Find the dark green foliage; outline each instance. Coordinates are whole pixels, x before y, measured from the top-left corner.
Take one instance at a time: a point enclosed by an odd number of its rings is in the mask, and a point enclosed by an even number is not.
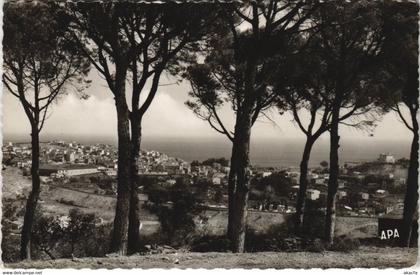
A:
[[[24,215],[25,207],[24,207],[26,198],[24,194],[18,194],[14,199],[3,197],[2,200],[2,209],[1,232],[2,237],[1,241],[2,257],[3,262],[14,262],[19,260],[19,250],[20,234],[19,225],[22,223],[18,220]]]
[[[335,239],[333,244],[330,248],[330,250],[344,252],[350,252],[354,250],[357,250],[360,246],[360,241],[357,239],[352,238],[347,236],[341,236]]]
[[[39,3],[35,5],[31,3],[18,4],[14,3],[5,3],[5,17],[3,45],[4,57],[4,68],[6,73],[2,79],[11,92],[18,93],[22,92],[15,89],[22,88],[25,92],[29,92],[34,89],[39,89],[39,93],[45,93],[43,96],[37,95],[40,100],[40,108],[36,111],[43,113],[42,107],[50,104],[56,97],[58,92],[64,92],[64,85],[71,81],[81,83],[90,83],[84,79],[89,71],[90,67],[90,63],[80,52],[74,43],[70,40],[65,39],[66,27],[69,23],[64,17],[59,16],[61,9],[57,7],[52,8],[44,3]],[[23,87],[14,89],[14,79],[18,79],[19,75],[14,72],[17,65],[24,71],[26,76],[21,79],[23,83]],[[37,75],[38,81],[33,81],[32,75]]]
[[[69,177],[69,183],[73,184],[79,182],[80,179],[79,179],[75,177],[71,177],[70,179]]]
[[[138,250],[142,252],[146,251],[145,246],[146,245],[165,245],[166,243],[166,239],[162,238],[162,236],[161,232],[157,232],[150,235],[143,235],[145,234],[140,235],[139,241],[139,245]]]
[[[2,218],[1,223],[2,237],[1,244],[2,254],[2,258],[3,262],[14,262],[19,260],[19,241],[20,243],[19,224],[18,219],[24,215],[24,209],[25,199],[24,195],[18,195],[16,199],[11,199],[3,197],[2,202]]]
[[[289,195],[288,194],[291,190],[292,183],[291,185],[291,179],[287,177],[284,171],[281,172],[274,173],[266,177],[254,177],[251,182],[252,187],[258,190],[263,192],[263,199],[267,199],[273,201],[276,197],[280,196],[284,197]]]
[[[201,164],[198,160],[193,160],[191,163],[191,167],[198,166],[202,165]]]
[[[191,245],[191,251],[196,252],[226,252],[230,250],[231,244],[230,240],[225,236],[205,236],[195,239]]]
[[[104,224],[102,225],[96,225],[93,231],[89,232],[84,240],[84,244],[80,250],[77,251],[81,253],[74,256],[81,257],[104,257],[109,251],[110,239],[112,227],[111,224]]]
[[[306,250],[310,252],[316,252],[318,253],[323,252],[328,249],[324,241],[320,239],[314,239],[312,243],[307,246]]]
[[[95,214],[86,214],[77,209],[70,209],[67,219],[59,219],[58,217],[42,215],[38,213],[36,217],[32,234],[33,246],[38,253],[34,253],[34,257],[38,259],[77,257],[100,257],[105,255],[109,247],[109,240],[111,229],[110,225],[95,225]]]
[[[229,160],[226,159],[222,157],[223,158],[211,158],[206,160],[201,163],[202,165],[206,165],[211,166],[216,163],[220,164],[222,166],[229,166]]]
[[[95,214],[86,214],[82,212],[79,209],[75,208],[69,211],[69,219],[67,227],[65,229],[65,237],[69,242],[71,246],[71,253],[73,254],[76,252],[75,249],[81,249],[83,252],[88,247],[86,242],[80,242],[80,240],[87,239],[94,232],[95,226]]]
[[[223,190],[220,188],[218,188],[215,193],[214,196],[214,198],[213,198],[216,203],[220,203],[223,202]]]
[[[109,191],[115,190],[114,189],[115,180],[114,180],[110,177],[107,176],[107,177],[98,178],[100,179],[96,182],[99,188]]]
[[[170,195],[168,189],[158,184],[152,184],[154,185],[150,185],[145,188],[145,191],[148,195],[149,201],[155,204],[159,205],[165,203],[170,200]]]
[[[16,165],[17,160],[16,159],[13,155],[7,155],[3,154],[2,163],[3,165],[10,166]]]
[[[329,165],[327,161],[324,161],[320,162],[321,167],[326,168],[328,168],[328,164]]]
[[[58,243],[64,239],[65,235],[65,230],[62,225],[60,221],[57,217],[49,216],[43,216],[38,212],[33,228],[32,235],[32,245],[36,246],[39,250],[47,254],[51,258],[53,259],[60,256],[56,256],[57,253],[54,253],[54,250],[59,249]],[[41,255],[36,255],[39,257]]]
[[[292,243],[290,245],[290,232],[292,232],[291,226],[293,226],[292,220],[289,216],[284,224],[280,225],[273,225],[264,233],[255,232],[255,231],[248,228],[246,234],[245,247],[247,252],[270,251],[289,251],[293,249],[297,249],[296,244],[294,248]]]
[[[282,252],[294,252],[301,251],[320,252],[326,250],[324,242],[319,239],[308,236],[306,237],[297,237],[289,232],[293,232],[293,217],[291,217],[287,223],[281,226],[274,226],[264,233],[258,233],[252,230],[248,230],[246,236],[246,251],[249,252],[271,251]]]
[[[20,257],[19,250],[19,244],[20,240],[19,235],[7,235],[7,237],[6,238],[4,234],[2,234],[3,238],[2,239],[1,245],[2,253],[2,261],[5,263],[10,263],[19,261]]]
[[[329,246],[323,239],[316,237],[316,235],[304,235],[300,237],[295,236],[289,232],[293,232],[293,217],[291,217],[289,222],[282,226],[274,226],[264,234],[259,234],[251,230],[247,230],[246,249],[247,252],[270,251],[296,252],[300,251],[317,252],[315,253],[323,252],[327,250],[346,252],[357,250],[360,246],[360,240],[352,238],[348,236],[342,236],[335,239],[333,245]],[[322,228],[317,228],[318,236],[322,236]],[[318,218],[322,223],[324,215]],[[308,233],[310,230],[306,229]]]
[[[198,179],[194,185],[194,189],[192,189],[192,190],[196,199],[202,201],[207,201],[207,202],[211,199],[211,195],[214,188],[213,184],[212,184],[211,180],[210,180],[206,178],[200,178],[202,179]],[[210,198],[209,196],[210,194]]]
[[[418,86],[418,23],[418,5],[415,3],[395,3],[390,1],[383,3],[382,8],[383,12],[382,16],[384,21],[383,32],[384,36],[383,49],[381,53],[381,60],[383,66],[380,77],[382,77],[383,89],[392,92],[385,94],[389,96],[382,101],[385,109],[393,109],[400,113],[396,107],[401,103],[405,104],[409,108],[418,108],[417,100],[419,95]]]
[[[138,180],[140,186],[144,186],[144,189],[146,193],[150,188],[151,188],[155,187],[158,183],[159,182],[159,178],[154,177],[140,176],[139,176],[137,180]]]
[[[271,232],[264,234],[259,234],[252,230],[248,229],[246,234],[245,247],[245,248],[247,252],[267,251],[280,251],[281,249],[279,244],[284,237],[285,236],[282,236],[276,232]]]
[[[7,263],[10,262],[14,262],[19,260],[19,249],[20,235],[18,234],[19,228],[17,221],[18,217],[22,217],[24,209],[24,199],[18,198],[13,200],[4,198],[2,200],[3,204],[2,209],[1,232],[2,233],[1,246],[2,253],[1,255],[3,262]]]
[[[199,202],[194,195],[189,189],[189,186],[185,184],[181,178],[179,178],[174,186],[172,186],[169,190],[159,189],[154,189],[159,191],[158,192],[154,191],[151,199],[154,203],[148,206],[151,211],[157,214],[161,223],[161,237],[169,244],[177,247],[182,246],[191,242],[195,230],[194,216],[200,212],[198,205]],[[157,197],[161,194],[167,197],[167,201]],[[168,201],[172,202],[170,204],[166,203]]]

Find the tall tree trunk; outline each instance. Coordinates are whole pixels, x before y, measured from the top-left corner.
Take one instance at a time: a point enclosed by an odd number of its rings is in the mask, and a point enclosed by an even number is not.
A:
[[[128,249],[129,253],[133,253],[137,251],[139,242],[140,230],[139,202],[137,189],[138,173],[138,163],[140,155],[141,135],[141,120],[137,113],[133,112],[130,120],[131,122],[131,141],[132,145],[131,166],[131,185],[130,208],[129,218],[128,239]]]
[[[418,132],[419,128],[416,116],[418,111],[415,109],[410,110],[411,114],[413,129],[413,138],[410,155],[410,161],[407,180],[407,186],[405,198],[404,203],[403,220],[401,236],[401,246],[409,247],[411,242],[412,228],[413,221],[415,220],[415,213],[417,209],[418,205],[418,180],[419,172],[418,174],[419,163],[418,159],[419,155],[418,151],[419,149],[419,134]]]
[[[245,251],[245,243],[247,219],[247,208],[250,182],[249,155],[251,130],[253,123],[253,116],[257,117],[259,112],[255,109],[259,96],[256,90],[256,84],[258,61],[259,33],[258,10],[257,5],[253,2],[252,7],[253,18],[255,18],[252,23],[252,37],[250,41],[250,49],[255,48],[247,57],[244,79],[244,96],[243,100],[239,100],[240,103],[236,112],[236,117],[235,130],[233,142],[234,167],[236,176],[236,185],[234,188],[232,219],[233,223],[231,227],[232,239],[232,252],[241,253]],[[239,52],[237,46],[237,41],[235,40],[233,45],[235,49],[235,58]]]
[[[236,161],[236,148],[235,150],[236,143],[232,143],[232,151],[230,165],[230,169],[228,177],[228,216],[227,231],[227,235],[228,239],[232,241],[233,239],[233,229],[232,229],[234,221],[234,205],[235,207],[234,200],[236,184],[236,175],[235,171]]]
[[[236,182],[236,177],[235,172],[232,165],[231,164],[228,179],[228,214],[227,231],[227,235],[228,239],[232,239],[232,229],[233,219],[234,211],[233,213],[234,203],[234,194]],[[233,154],[231,158],[231,163],[233,163]]]
[[[115,252],[121,255],[127,255],[127,242],[130,201],[130,194],[131,188],[130,184],[131,174],[131,168],[130,163],[131,149],[129,125],[129,111],[126,103],[125,92],[125,74],[118,79],[124,79],[118,82],[118,94],[115,98],[117,113],[118,127],[118,162],[117,199],[116,210],[114,219],[113,234],[111,242],[111,252]]]
[[[24,259],[31,260],[31,235],[37,203],[39,198],[40,190],[39,163],[39,156],[40,152],[39,145],[39,135],[38,124],[36,123],[32,127],[31,139],[32,153],[31,178],[32,176],[32,189],[27,200],[25,213],[23,225],[21,233],[21,239],[20,256],[22,260]]]
[[[333,244],[334,237],[334,233],[336,217],[336,195],[338,188],[339,164],[339,158],[338,154],[339,144],[339,139],[340,139],[338,130],[339,122],[339,117],[341,101],[337,100],[334,105],[332,113],[331,127],[330,132],[330,168],[328,186],[327,205],[325,225],[325,239],[329,244]]]
[[[306,142],[300,165],[300,170],[299,189],[297,199],[296,211],[295,222],[295,233],[299,235],[302,234],[302,228],[301,228],[303,224],[306,196],[307,187],[308,183],[307,179],[308,173],[308,165],[312,148],[315,140],[312,136],[308,136]]]
[[[250,179],[250,173],[249,166],[250,162],[249,157],[250,139],[252,123],[251,113],[246,111],[243,113],[238,115],[240,116],[235,132],[234,144],[235,148],[235,171],[237,179],[236,180],[236,188],[234,198],[232,237],[232,252],[241,253],[245,251],[245,239],[247,215],[247,207]]]

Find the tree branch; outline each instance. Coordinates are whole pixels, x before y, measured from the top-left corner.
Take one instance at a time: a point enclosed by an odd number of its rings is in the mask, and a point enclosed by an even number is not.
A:
[[[409,130],[414,131],[414,129],[408,122],[402,113],[400,108],[398,104],[396,104],[396,106],[394,110],[395,110],[401,119],[402,121]]]
[[[233,141],[233,137],[231,135],[227,130],[217,113],[217,111],[214,106],[210,107],[212,108],[212,112],[214,115],[218,123],[221,127],[224,134],[232,141]]]
[[[298,114],[296,107],[292,107],[292,110],[294,118],[299,127],[302,131],[303,132],[307,135],[309,134],[307,130],[303,125]]]

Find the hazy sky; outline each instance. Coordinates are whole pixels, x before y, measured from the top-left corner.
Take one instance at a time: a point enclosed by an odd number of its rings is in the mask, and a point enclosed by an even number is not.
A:
[[[51,114],[42,132],[42,136],[64,136],[68,135],[85,137],[90,136],[116,137],[117,130],[116,125],[116,114],[114,100],[104,81],[93,70],[89,77],[94,82],[86,92],[90,97],[86,100],[79,100],[77,95],[70,93],[62,97],[58,103],[53,106]],[[173,137],[177,138],[188,137],[217,137],[221,135],[216,132],[205,122],[197,118],[183,103],[187,100],[190,87],[188,83],[161,86],[156,97],[144,118],[143,136],[147,138],[162,137]],[[257,122],[253,129],[253,141],[265,138],[276,139],[281,137],[290,138],[302,138],[303,134],[296,125],[292,124],[292,117],[288,114],[281,116],[272,111],[269,115],[274,120],[275,124],[264,118]],[[29,124],[22,108],[17,99],[4,90],[2,111],[3,131],[4,137],[29,135],[30,129]],[[374,132],[375,137],[369,137],[368,133],[358,131],[348,127],[341,127],[341,136],[348,138],[371,138],[398,140],[411,140],[411,134],[399,120],[393,112],[383,118]],[[234,118],[231,112],[226,108],[221,114],[228,126],[232,127]],[[176,81],[163,76],[160,84],[170,84]]]

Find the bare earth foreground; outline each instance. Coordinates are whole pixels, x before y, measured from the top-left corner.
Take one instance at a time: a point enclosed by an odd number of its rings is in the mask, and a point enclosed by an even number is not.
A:
[[[278,269],[289,268],[354,268],[358,267],[362,268],[405,268],[414,266],[417,262],[418,252],[417,248],[404,249],[400,248],[390,248],[362,247],[358,250],[350,253],[334,252],[315,253],[311,252],[282,253],[269,252],[238,254],[224,253],[203,253],[181,252],[169,254],[159,254],[142,256],[136,255],[124,257],[91,258],[69,259],[65,259],[42,261],[23,262],[12,264],[6,264],[5,267],[14,269],[21,268],[37,268],[41,269],[50,268],[161,268],[204,268],[208,269],[219,268],[243,268],[247,269],[254,268],[274,268]]]

